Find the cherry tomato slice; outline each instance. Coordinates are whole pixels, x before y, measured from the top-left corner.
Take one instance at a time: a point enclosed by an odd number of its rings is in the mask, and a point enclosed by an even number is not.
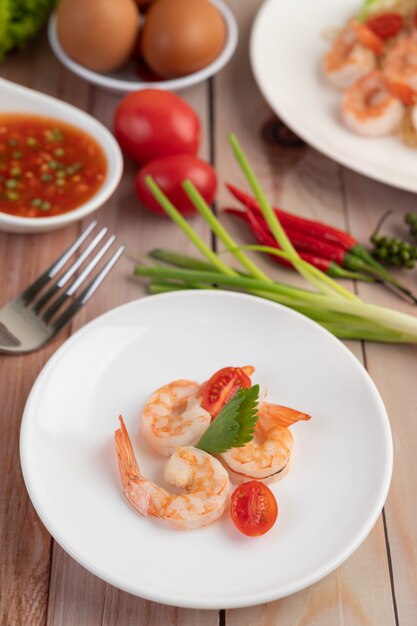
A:
[[[238,530],[244,534],[250,536],[259,536],[264,534],[270,530],[276,521],[278,514],[278,506],[274,495],[270,489],[263,483],[255,480],[240,484],[231,495],[231,517]]]
[[[402,29],[405,21],[401,15],[394,13],[386,13],[375,17],[368,19],[366,23],[369,29],[373,31],[377,36],[383,39],[388,39],[397,35]]]
[[[202,407],[210,413],[213,420],[223,407],[234,395],[239,388],[251,388],[251,383],[250,378],[245,372],[243,368],[229,367],[225,367],[216,372],[206,383],[203,392]]]

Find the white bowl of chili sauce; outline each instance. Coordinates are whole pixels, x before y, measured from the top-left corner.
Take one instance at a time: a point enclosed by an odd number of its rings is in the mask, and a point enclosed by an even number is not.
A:
[[[60,228],[85,217],[103,205],[117,187],[123,171],[123,159],[119,147],[112,134],[100,123],[91,116],[75,107],[48,96],[0,78],[0,230],[23,233],[41,232]]]

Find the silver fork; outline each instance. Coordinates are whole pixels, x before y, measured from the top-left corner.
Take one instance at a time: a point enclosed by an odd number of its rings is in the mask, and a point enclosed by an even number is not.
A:
[[[125,245],[119,246],[102,268],[83,289],[79,295],[75,296],[77,289],[83,285],[89,275],[112,245],[116,238],[113,234],[99,249],[98,246],[108,232],[108,228],[104,227],[98,232],[79,255],[58,279],[58,275],[64,268],[76,252],[93,232],[97,225],[97,221],[93,221],[56,261],[40,276],[16,298],[8,303],[0,309],[0,353],[19,354],[34,351],[45,344],[60,331],[92,296],[123,253]],[[80,271],[79,276],[73,276],[85,261],[89,261]],[[95,256],[90,257],[96,249]]]

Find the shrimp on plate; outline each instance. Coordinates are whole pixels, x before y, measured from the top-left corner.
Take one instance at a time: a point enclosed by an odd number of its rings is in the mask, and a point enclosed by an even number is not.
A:
[[[201,407],[202,395],[201,385],[196,382],[185,380],[176,380],[156,390],[146,402],[141,421],[143,435],[155,451],[163,455],[170,456],[177,446],[195,445],[211,423],[211,414]]]
[[[392,92],[407,105],[411,106],[411,122],[415,131],[417,129],[417,39],[416,34],[400,39],[390,51],[386,55],[383,65],[383,71]]]
[[[210,402],[206,406],[204,394],[207,384],[211,384],[213,378],[201,384],[187,380],[176,380],[158,389],[150,396],[145,405],[141,421],[142,433],[153,449],[160,454],[168,456],[172,454],[177,446],[195,445],[209,426],[212,420],[217,414],[212,412]],[[224,368],[215,373],[214,378],[223,372],[234,370],[235,377],[231,376],[229,381],[222,380],[225,386],[222,392],[228,397],[223,398],[225,403],[235,389],[236,380],[242,381],[242,376],[246,381],[247,385],[250,386],[250,377],[254,371],[253,366],[245,366],[240,368]]]
[[[266,482],[283,478],[288,473],[293,445],[293,438],[288,427],[300,420],[309,420],[310,416],[290,408],[264,402],[259,405],[258,414],[254,438],[244,446],[239,448],[233,448],[220,455],[229,472],[233,482],[242,482],[248,479],[255,479]]]
[[[137,464],[130,439],[122,417],[119,417],[121,426],[115,433],[115,440],[124,495],[135,510],[142,515],[159,518],[179,529],[195,529],[210,524],[220,517],[225,509],[227,503],[230,484],[228,473],[219,461],[206,452],[189,446],[178,447],[167,462],[164,476],[166,483],[182,488],[184,492],[180,494],[170,493],[142,475]]]
[[[402,102],[392,94],[381,71],[375,70],[355,83],[344,93],[342,105],[342,117],[346,126],[357,134],[369,137],[378,137],[390,134],[396,131],[402,119],[404,108]]]
[[[343,90],[349,87],[373,70],[376,66],[376,58],[375,53],[379,53],[381,42],[365,25],[361,24],[356,20],[352,20],[340,33],[333,43],[332,47],[326,55],[323,62],[323,70],[324,74],[330,83],[338,89]]]
[[[397,88],[399,92],[403,92],[406,99],[408,94],[411,99],[417,91],[417,39],[416,35],[410,35],[402,38],[389,50],[384,59],[382,66],[384,75],[389,84],[393,86],[393,89]],[[406,104],[412,104],[412,101],[407,101]]]

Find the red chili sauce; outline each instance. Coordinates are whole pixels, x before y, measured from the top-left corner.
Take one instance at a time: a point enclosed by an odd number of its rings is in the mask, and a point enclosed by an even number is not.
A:
[[[0,211],[20,217],[44,217],[55,216],[75,209],[91,198],[103,184],[107,170],[107,160],[102,148],[94,138],[80,129],[60,121],[44,117],[28,115],[7,114],[0,116]]]

